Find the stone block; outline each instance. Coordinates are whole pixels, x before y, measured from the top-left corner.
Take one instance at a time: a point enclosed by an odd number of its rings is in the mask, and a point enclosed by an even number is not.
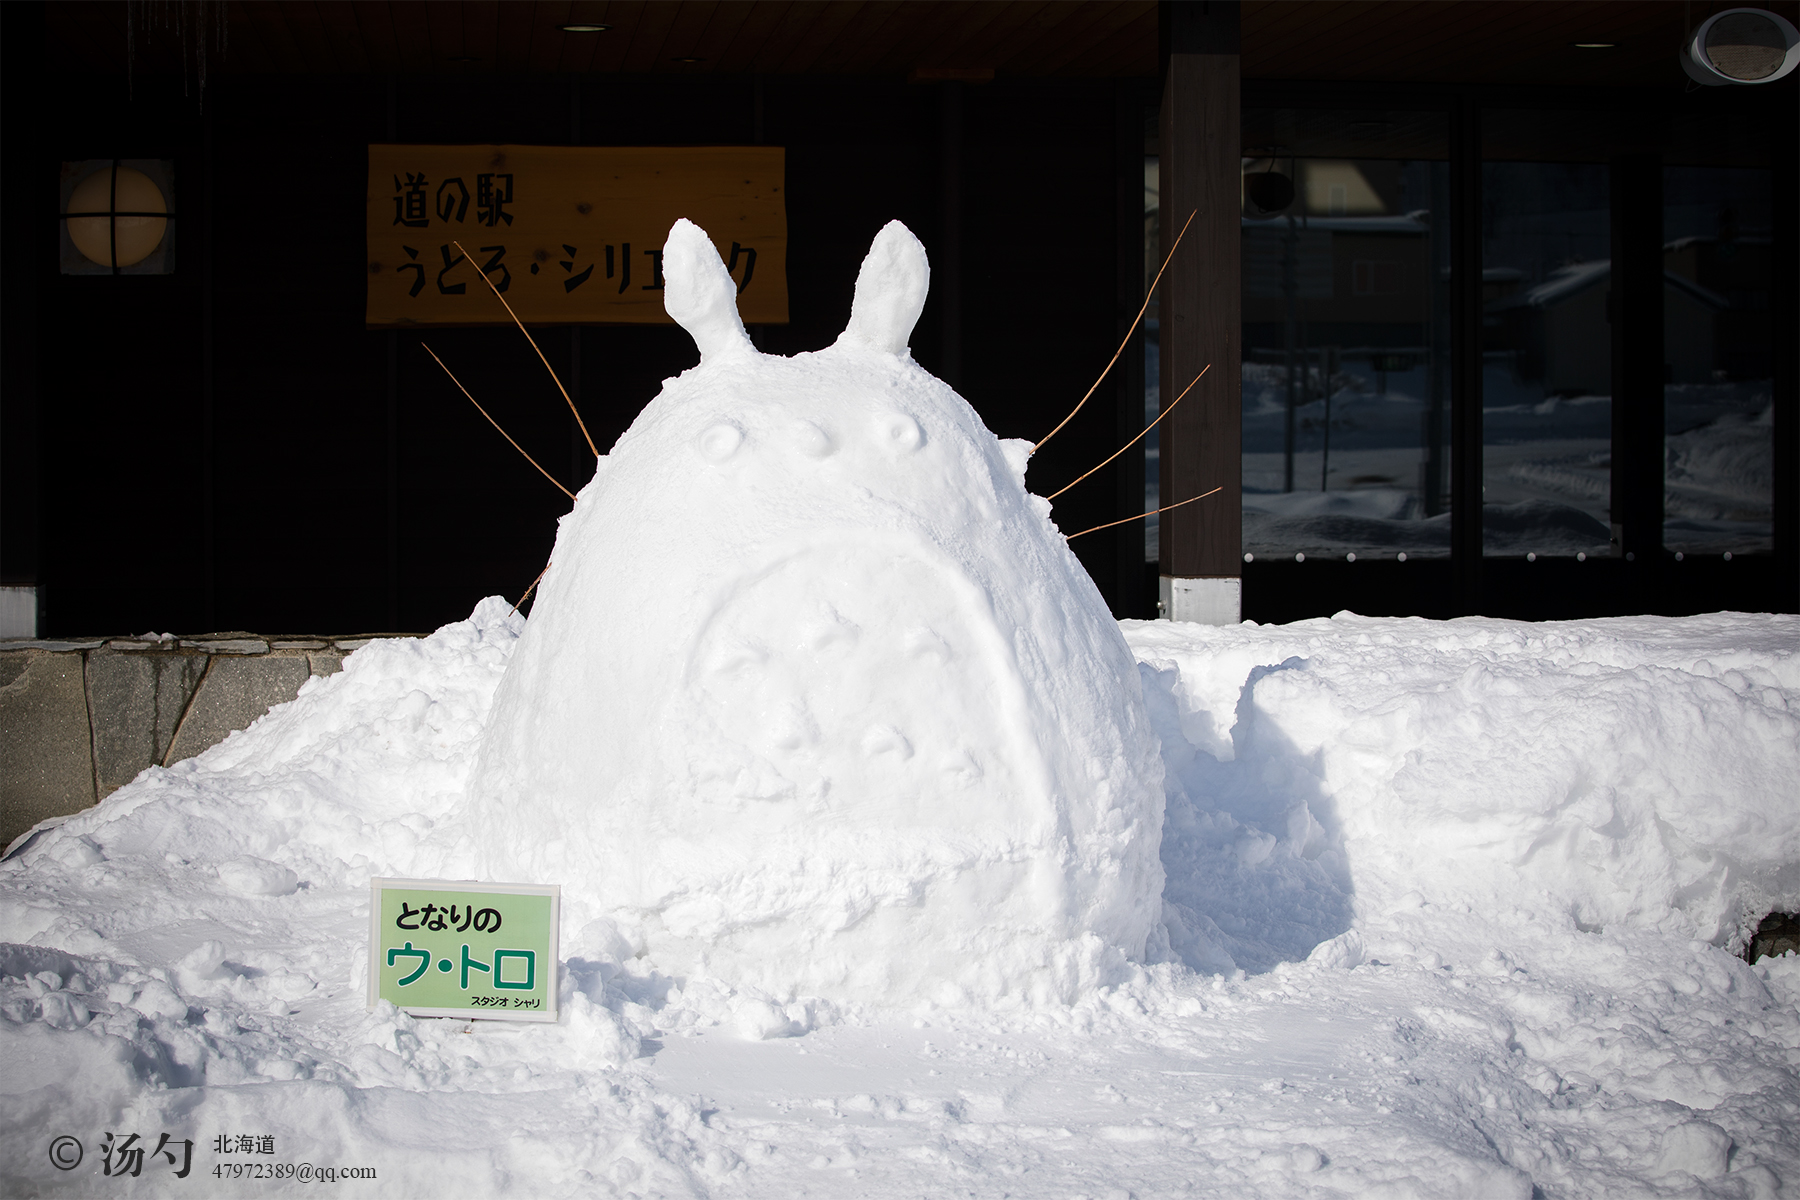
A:
[[[321,651],[307,654],[312,676],[326,676],[334,674],[342,669],[344,654],[332,651]]]
[[[11,652],[0,655],[0,845],[7,844],[39,821],[80,811],[96,803],[94,769],[82,657],[80,653]]]
[[[146,767],[164,762],[183,714],[208,664],[205,654],[133,649],[122,653],[111,649],[95,650],[87,658],[87,682],[98,793],[101,799],[131,780]]]
[[[266,640],[250,635],[197,639],[181,639],[182,648],[198,649],[217,655],[229,654],[250,655],[260,655],[268,652],[270,648]]]
[[[108,649],[126,651],[155,650],[164,650],[173,648],[177,640],[174,635],[149,633],[135,637],[110,639],[106,644]]]
[[[185,760],[224,740],[230,733],[247,727],[274,706],[292,699],[312,672],[306,655],[271,654],[254,656],[214,655],[183,718],[164,761],[166,765]]]

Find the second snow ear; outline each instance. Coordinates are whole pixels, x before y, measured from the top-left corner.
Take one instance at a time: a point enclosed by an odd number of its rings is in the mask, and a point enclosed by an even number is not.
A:
[[[700,351],[703,361],[721,354],[752,347],[738,312],[736,286],[707,234],[686,218],[678,219],[671,228],[663,253],[664,302],[667,313],[690,334]]]
[[[861,267],[856,284],[852,313],[842,337],[893,354],[906,352],[910,335],[921,313],[929,288],[929,266],[924,246],[900,221],[891,221],[877,234]]]

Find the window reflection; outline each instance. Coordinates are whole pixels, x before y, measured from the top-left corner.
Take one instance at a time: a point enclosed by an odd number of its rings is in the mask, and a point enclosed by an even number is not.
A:
[[[1285,212],[1265,216],[1250,202],[1242,219],[1244,546],[1253,555],[1447,556],[1450,537],[1446,457],[1449,412],[1447,163],[1439,161],[1270,155],[1245,159],[1246,179],[1272,170],[1291,174],[1295,199]]]
[[[1773,432],[1771,274],[1771,179],[1767,170],[1708,167],[1667,167],[1664,171],[1664,358],[1665,480],[1663,542],[1667,549],[1684,553],[1767,552],[1772,549]]]
[[[1610,218],[1609,172],[1603,164],[1489,161],[1483,172],[1483,552],[1498,555],[1593,555],[1610,552],[1611,446]]]

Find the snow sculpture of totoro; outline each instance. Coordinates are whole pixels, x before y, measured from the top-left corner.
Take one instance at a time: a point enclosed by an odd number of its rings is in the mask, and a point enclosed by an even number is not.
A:
[[[605,458],[561,526],[536,605],[496,696],[468,802],[488,878],[562,882],[571,924],[606,915],[667,973],[711,975],[774,993],[882,1003],[1065,1002],[1141,954],[1161,915],[1162,768],[1130,651],[1091,581],[1023,480],[1028,444],[999,442],[962,398],[911,360],[907,342],[925,301],[929,274],[924,247],[897,221],[880,231],[859,273],[849,325],[832,347],[787,358],[758,353],[740,323],[733,282],[704,231],[682,219],[665,245],[666,308],[699,345],[702,363],[667,383]]]

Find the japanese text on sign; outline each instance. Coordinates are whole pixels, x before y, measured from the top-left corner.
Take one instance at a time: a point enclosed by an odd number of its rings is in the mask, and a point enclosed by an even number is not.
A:
[[[416,1015],[480,1016],[520,1020],[554,1020],[559,889],[552,887],[376,879],[372,883],[370,1004],[384,999]]]
[[[777,147],[597,147],[370,145],[367,203],[367,322],[370,326],[511,323],[482,277],[529,323],[669,323],[663,304],[662,245],[674,220],[685,216],[710,232],[737,286],[740,313],[747,324],[787,322],[784,149]]]

